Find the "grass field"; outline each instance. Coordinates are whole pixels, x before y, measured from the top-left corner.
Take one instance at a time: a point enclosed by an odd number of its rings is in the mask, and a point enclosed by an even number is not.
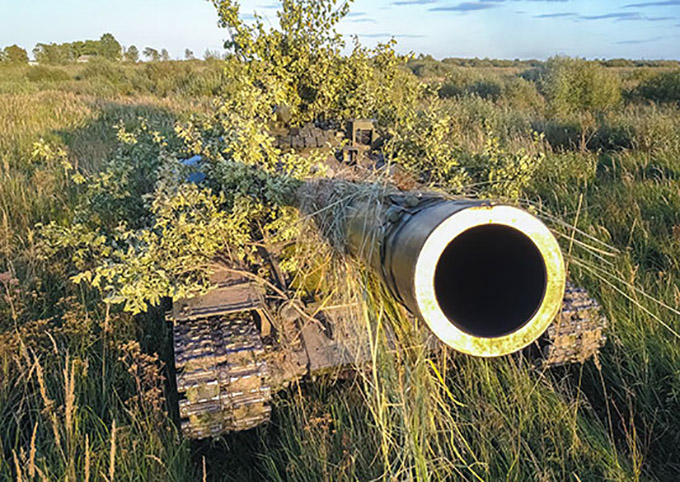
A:
[[[120,125],[133,129],[144,123],[176,145],[182,144],[177,126],[213,111],[212,97],[230,94],[223,63],[192,61],[128,66],[103,62],[82,66],[0,68],[0,390],[0,478],[8,480],[391,480],[675,480],[680,477],[680,180],[679,67],[598,67],[594,77],[614,84],[608,92],[582,90],[583,104],[542,87],[532,66],[486,67],[440,66],[433,60],[425,70],[421,59],[403,70],[414,82],[426,84],[419,116],[425,123],[410,132],[418,149],[400,152],[415,167],[438,148],[432,163],[467,158],[485,162],[529,156],[532,172],[519,186],[515,201],[544,216],[559,237],[567,255],[571,277],[598,298],[610,322],[608,342],[596,362],[539,372],[520,355],[490,360],[475,359],[450,353],[429,360],[422,345],[381,355],[371,371],[351,381],[321,380],[292,387],[278,396],[271,425],[215,441],[189,442],[179,436],[173,399],[171,332],[163,320],[163,305],[134,316],[103,302],[99,290],[72,282],[78,249],[65,256],[45,249],[40,224],[70,225],[83,217],[84,206],[97,201],[73,179],[76,172],[90,179],[120,153]],[[387,301],[367,306],[366,320],[372,323],[394,315]],[[133,166],[145,164],[142,141],[127,159]],[[370,282],[359,271],[352,276],[354,289]],[[412,340],[415,334],[405,326],[402,341]]]

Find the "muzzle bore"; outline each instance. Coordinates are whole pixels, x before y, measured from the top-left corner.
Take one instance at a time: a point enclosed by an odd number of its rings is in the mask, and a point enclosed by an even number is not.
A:
[[[469,355],[488,357],[504,355],[520,350],[542,335],[558,313],[563,299],[566,279],[564,264],[559,245],[549,230],[539,219],[518,208],[469,202],[443,201],[419,212],[409,219],[386,240],[388,257],[384,260],[386,271],[393,280],[396,293],[413,312],[425,321],[435,335],[452,348]]]

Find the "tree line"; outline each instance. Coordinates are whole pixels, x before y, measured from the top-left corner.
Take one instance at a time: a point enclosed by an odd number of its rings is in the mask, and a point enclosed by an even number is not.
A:
[[[118,40],[110,33],[104,33],[99,40],[90,40],[60,43],[38,43],[32,50],[35,61],[41,64],[60,65],[75,63],[84,56],[102,58],[110,61],[134,63],[139,62],[142,58],[152,62],[167,61],[171,60],[168,50],[164,48],[159,50],[152,47],[146,47],[141,51],[134,45],[127,47],[122,46]],[[29,62],[28,52],[23,48],[15,44],[0,50],[0,62],[10,64],[25,64]],[[219,52],[205,50],[204,59],[222,58]],[[185,60],[194,60],[196,57],[190,49],[186,49],[184,55]]]

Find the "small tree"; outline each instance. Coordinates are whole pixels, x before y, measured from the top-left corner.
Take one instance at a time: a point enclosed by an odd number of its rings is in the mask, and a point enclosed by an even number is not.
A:
[[[155,49],[150,47],[146,47],[143,52],[144,57],[146,57],[148,61],[156,62],[160,61],[161,56],[159,52]]]
[[[120,61],[122,54],[122,48],[119,42],[115,38],[112,34],[106,33],[100,38],[99,44],[98,55],[107,59],[114,61]]]
[[[188,60],[194,60],[195,58],[193,51],[187,48],[185,51],[185,59]]]
[[[563,116],[572,114],[595,113],[611,110],[621,102],[621,93],[620,80],[616,73],[606,69],[596,62],[590,62],[583,59],[557,56],[550,58],[546,64],[542,82],[544,91],[554,115]]]
[[[1,60],[11,63],[28,63],[29,59],[26,50],[16,45],[12,45],[5,48],[0,56]]]
[[[407,59],[397,55],[393,48],[394,42],[382,44],[371,50],[363,48],[357,40],[350,56],[341,55],[345,45],[341,34],[336,29],[339,23],[349,12],[351,0],[282,0],[278,27],[267,27],[262,18],[256,14],[253,22],[245,22],[240,14],[240,4],[235,0],[212,0],[218,8],[221,26],[228,29],[231,39],[225,45],[231,54],[227,59],[235,76],[235,83],[248,82],[270,98],[273,105],[286,105],[291,109],[292,123],[298,125],[314,120],[329,119],[344,119],[354,117],[396,118],[396,109],[404,108],[404,95],[417,95],[417,87],[412,89],[401,67]]]
[[[622,98],[620,78],[616,73],[604,67],[598,62],[575,58],[557,56],[549,59],[546,64],[543,72],[542,85],[552,115],[559,118],[576,117],[580,125],[580,150],[586,150],[588,142],[594,133],[597,125],[597,116],[612,109],[620,104]]]
[[[66,64],[74,61],[73,55],[70,44],[57,44],[53,43],[49,44],[38,43],[33,50],[34,57],[40,64]]]
[[[160,56],[162,61],[169,61],[170,59],[170,55],[166,48],[162,49]]]
[[[124,59],[126,62],[135,63],[139,61],[139,52],[138,48],[134,45],[131,45],[126,51],[124,55]]]

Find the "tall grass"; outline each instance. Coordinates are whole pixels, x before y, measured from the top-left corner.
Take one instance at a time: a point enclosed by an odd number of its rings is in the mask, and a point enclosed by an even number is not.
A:
[[[185,480],[193,478],[185,444],[180,444],[163,395],[164,365],[156,359],[146,357],[134,340],[140,340],[144,350],[159,352],[166,350],[167,336],[149,348],[147,322],[110,315],[106,309],[93,303],[93,296],[70,285],[60,260],[42,259],[35,233],[36,222],[61,221],[71,216],[78,196],[69,178],[69,165],[94,171],[115,147],[114,123],[137,121],[139,116],[149,117],[160,127],[171,131],[177,114],[202,108],[189,102],[151,98],[131,99],[102,99],[54,90],[31,93],[0,94],[0,335],[0,451],[0,478],[10,480]],[[167,334],[164,323],[157,318],[153,331]],[[55,147],[64,148],[65,158]]]

